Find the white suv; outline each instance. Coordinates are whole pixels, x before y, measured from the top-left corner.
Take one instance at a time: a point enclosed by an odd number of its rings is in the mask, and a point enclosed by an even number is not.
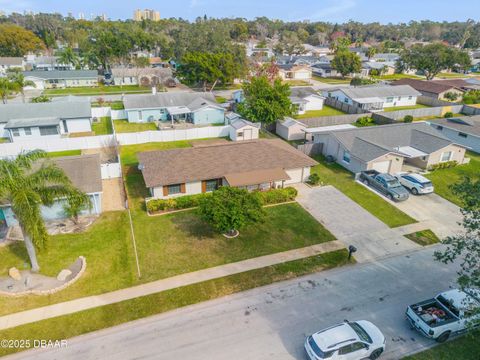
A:
[[[422,194],[426,194],[433,193],[434,188],[430,180],[421,175],[414,173],[399,173],[395,175],[401,184],[408,189],[415,195]]]
[[[323,359],[340,360],[353,360],[369,358],[370,359],[376,359],[382,354],[385,349],[385,337],[375,325],[368,321],[362,320],[353,322],[344,321],[346,322],[336,325],[308,336],[305,341],[305,350],[310,360],[319,360]]]

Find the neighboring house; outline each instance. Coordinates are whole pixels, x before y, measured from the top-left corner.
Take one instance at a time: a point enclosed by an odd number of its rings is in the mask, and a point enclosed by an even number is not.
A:
[[[244,93],[242,89],[240,89],[232,92],[232,99],[234,102],[235,103],[241,103],[245,100]]]
[[[462,145],[475,152],[480,153],[480,115],[475,116],[464,116],[456,118],[440,119],[433,121],[427,121],[427,123],[452,141]]]
[[[24,71],[25,80],[31,80],[35,85],[35,89],[41,90],[45,89],[56,88],[81,87],[85,87],[98,86],[98,74],[96,70],[59,70],[45,71],[38,70],[34,71]]]
[[[362,68],[370,74],[372,74],[372,70],[373,70],[379,74],[377,75],[391,75],[395,73],[395,63],[389,62],[381,62],[367,61],[362,64]]]
[[[225,122],[225,109],[217,103],[213,94],[207,93],[165,92],[165,93],[142,95],[131,95],[125,96],[123,100],[126,114],[129,122],[151,122],[156,121],[176,123],[183,122],[190,123],[196,125],[220,124]]]
[[[102,184],[100,158],[99,154],[94,154],[90,155],[83,155],[54,158],[49,160],[54,162],[58,167],[62,169],[69,178],[74,186],[88,195],[90,199],[91,208],[82,211],[82,215],[93,214],[97,215],[102,213]],[[65,204],[65,200],[58,200],[50,207],[41,206],[41,213],[44,220],[65,219],[65,213],[63,208]],[[0,219],[4,218],[8,227],[17,225],[18,223],[12,210],[8,204],[0,204]]]
[[[308,66],[302,65],[287,64],[283,65],[277,65],[279,69],[279,76],[284,80],[310,80],[312,76],[312,70]]]
[[[453,87],[458,88],[465,91],[474,90],[479,90],[480,88],[480,80],[475,78],[467,78],[463,79],[451,79],[435,80],[431,80],[436,83],[449,85]]]
[[[319,57],[315,56],[308,56],[304,55],[296,56],[290,56],[283,55],[276,57],[276,63],[279,65],[306,65],[310,66],[320,62],[321,61]]]
[[[160,151],[143,152],[138,154],[139,168],[142,172],[145,183],[153,198],[166,198],[210,192],[216,190],[220,186],[232,186],[254,190],[258,189],[265,190],[306,181],[310,174],[310,168],[318,163],[313,159],[297,150],[282,140],[276,139],[234,142],[217,145],[182,148]]]
[[[90,102],[88,98],[75,98],[64,101],[60,101],[41,103],[13,103],[1,105],[0,118],[0,137],[8,138],[13,142],[23,141],[22,140],[59,138],[64,135],[75,133],[92,132],[91,123],[92,119]]]
[[[316,110],[322,110],[325,98],[321,96],[311,87],[292,87],[291,90],[290,100],[297,108],[297,114],[303,114],[307,111]]]
[[[0,57],[0,74],[5,74],[10,69],[18,69],[25,70],[25,63],[23,57]]]
[[[362,109],[369,111],[380,111],[385,108],[408,106],[416,105],[417,97],[422,94],[408,85],[391,86],[387,85],[369,85],[367,86],[362,86],[324,90],[323,95]]]
[[[31,69],[41,71],[50,71],[57,70],[62,71],[73,70],[76,68],[71,64],[64,64],[59,61],[59,57],[55,56],[46,56],[26,55],[26,64],[29,70]]]
[[[323,63],[318,63],[311,66],[311,68],[313,75],[325,78],[328,77],[338,77],[342,75],[336,70],[332,67],[332,66],[330,62],[321,62]]]
[[[170,68],[155,67],[157,68],[112,68],[111,72],[112,74],[113,83],[116,85],[133,85],[150,86],[163,85],[166,80],[172,78],[172,72]]]
[[[395,63],[399,58],[400,60],[400,55],[397,53],[378,53],[371,57],[370,61],[381,62],[388,62]]]
[[[384,173],[394,174],[402,171],[404,165],[426,170],[435,164],[454,160],[461,164],[464,160],[465,150],[463,146],[456,144],[425,123],[418,123],[404,124],[397,124],[359,128],[328,132],[314,133],[312,142],[322,144],[322,154],[326,156],[332,156],[337,163],[354,173],[372,169]]]
[[[230,125],[229,136],[232,141],[236,141],[253,140],[260,138],[259,137],[260,124],[256,124],[244,119],[238,117],[230,121]]]
[[[440,82],[429,80],[405,79],[401,79],[391,83],[391,85],[396,86],[403,86],[408,85],[420,92],[424,96],[439,100],[450,100],[445,97],[446,94],[456,94],[459,100],[460,100],[464,92],[461,88],[451,84],[447,82]]]

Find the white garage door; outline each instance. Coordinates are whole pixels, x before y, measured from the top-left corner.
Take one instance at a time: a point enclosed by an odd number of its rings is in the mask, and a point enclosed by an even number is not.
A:
[[[243,136],[244,140],[252,140],[252,129],[245,129],[243,132]]]
[[[381,173],[388,173],[390,169],[391,161],[381,161],[379,162],[375,162],[372,167],[372,169],[377,171]]]

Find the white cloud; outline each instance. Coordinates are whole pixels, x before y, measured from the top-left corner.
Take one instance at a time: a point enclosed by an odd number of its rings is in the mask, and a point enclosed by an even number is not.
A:
[[[330,16],[337,15],[347,11],[353,8],[357,5],[356,0],[330,0],[328,5],[308,15],[308,19],[315,21],[321,20],[328,21]]]
[[[0,0],[0,10],[4,11],[6,13],[16,12],[21,13],[26,10],[34,10],[35,6],[31,1],[27,0]]]

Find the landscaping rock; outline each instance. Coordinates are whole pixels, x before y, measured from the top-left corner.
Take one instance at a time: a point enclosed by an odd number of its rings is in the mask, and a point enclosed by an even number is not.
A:
[[[20,272],[17,268],[13,267],[9,269],[9,276],[13,279],[17,281],[18,281],[22,280],[22,276]]]
[[[61,281],[65,281],[67,277],[71,275],[72,274],[71,270],[65,269],[64,269],[60,271],[60,272],[57,276],[57,280]]]

